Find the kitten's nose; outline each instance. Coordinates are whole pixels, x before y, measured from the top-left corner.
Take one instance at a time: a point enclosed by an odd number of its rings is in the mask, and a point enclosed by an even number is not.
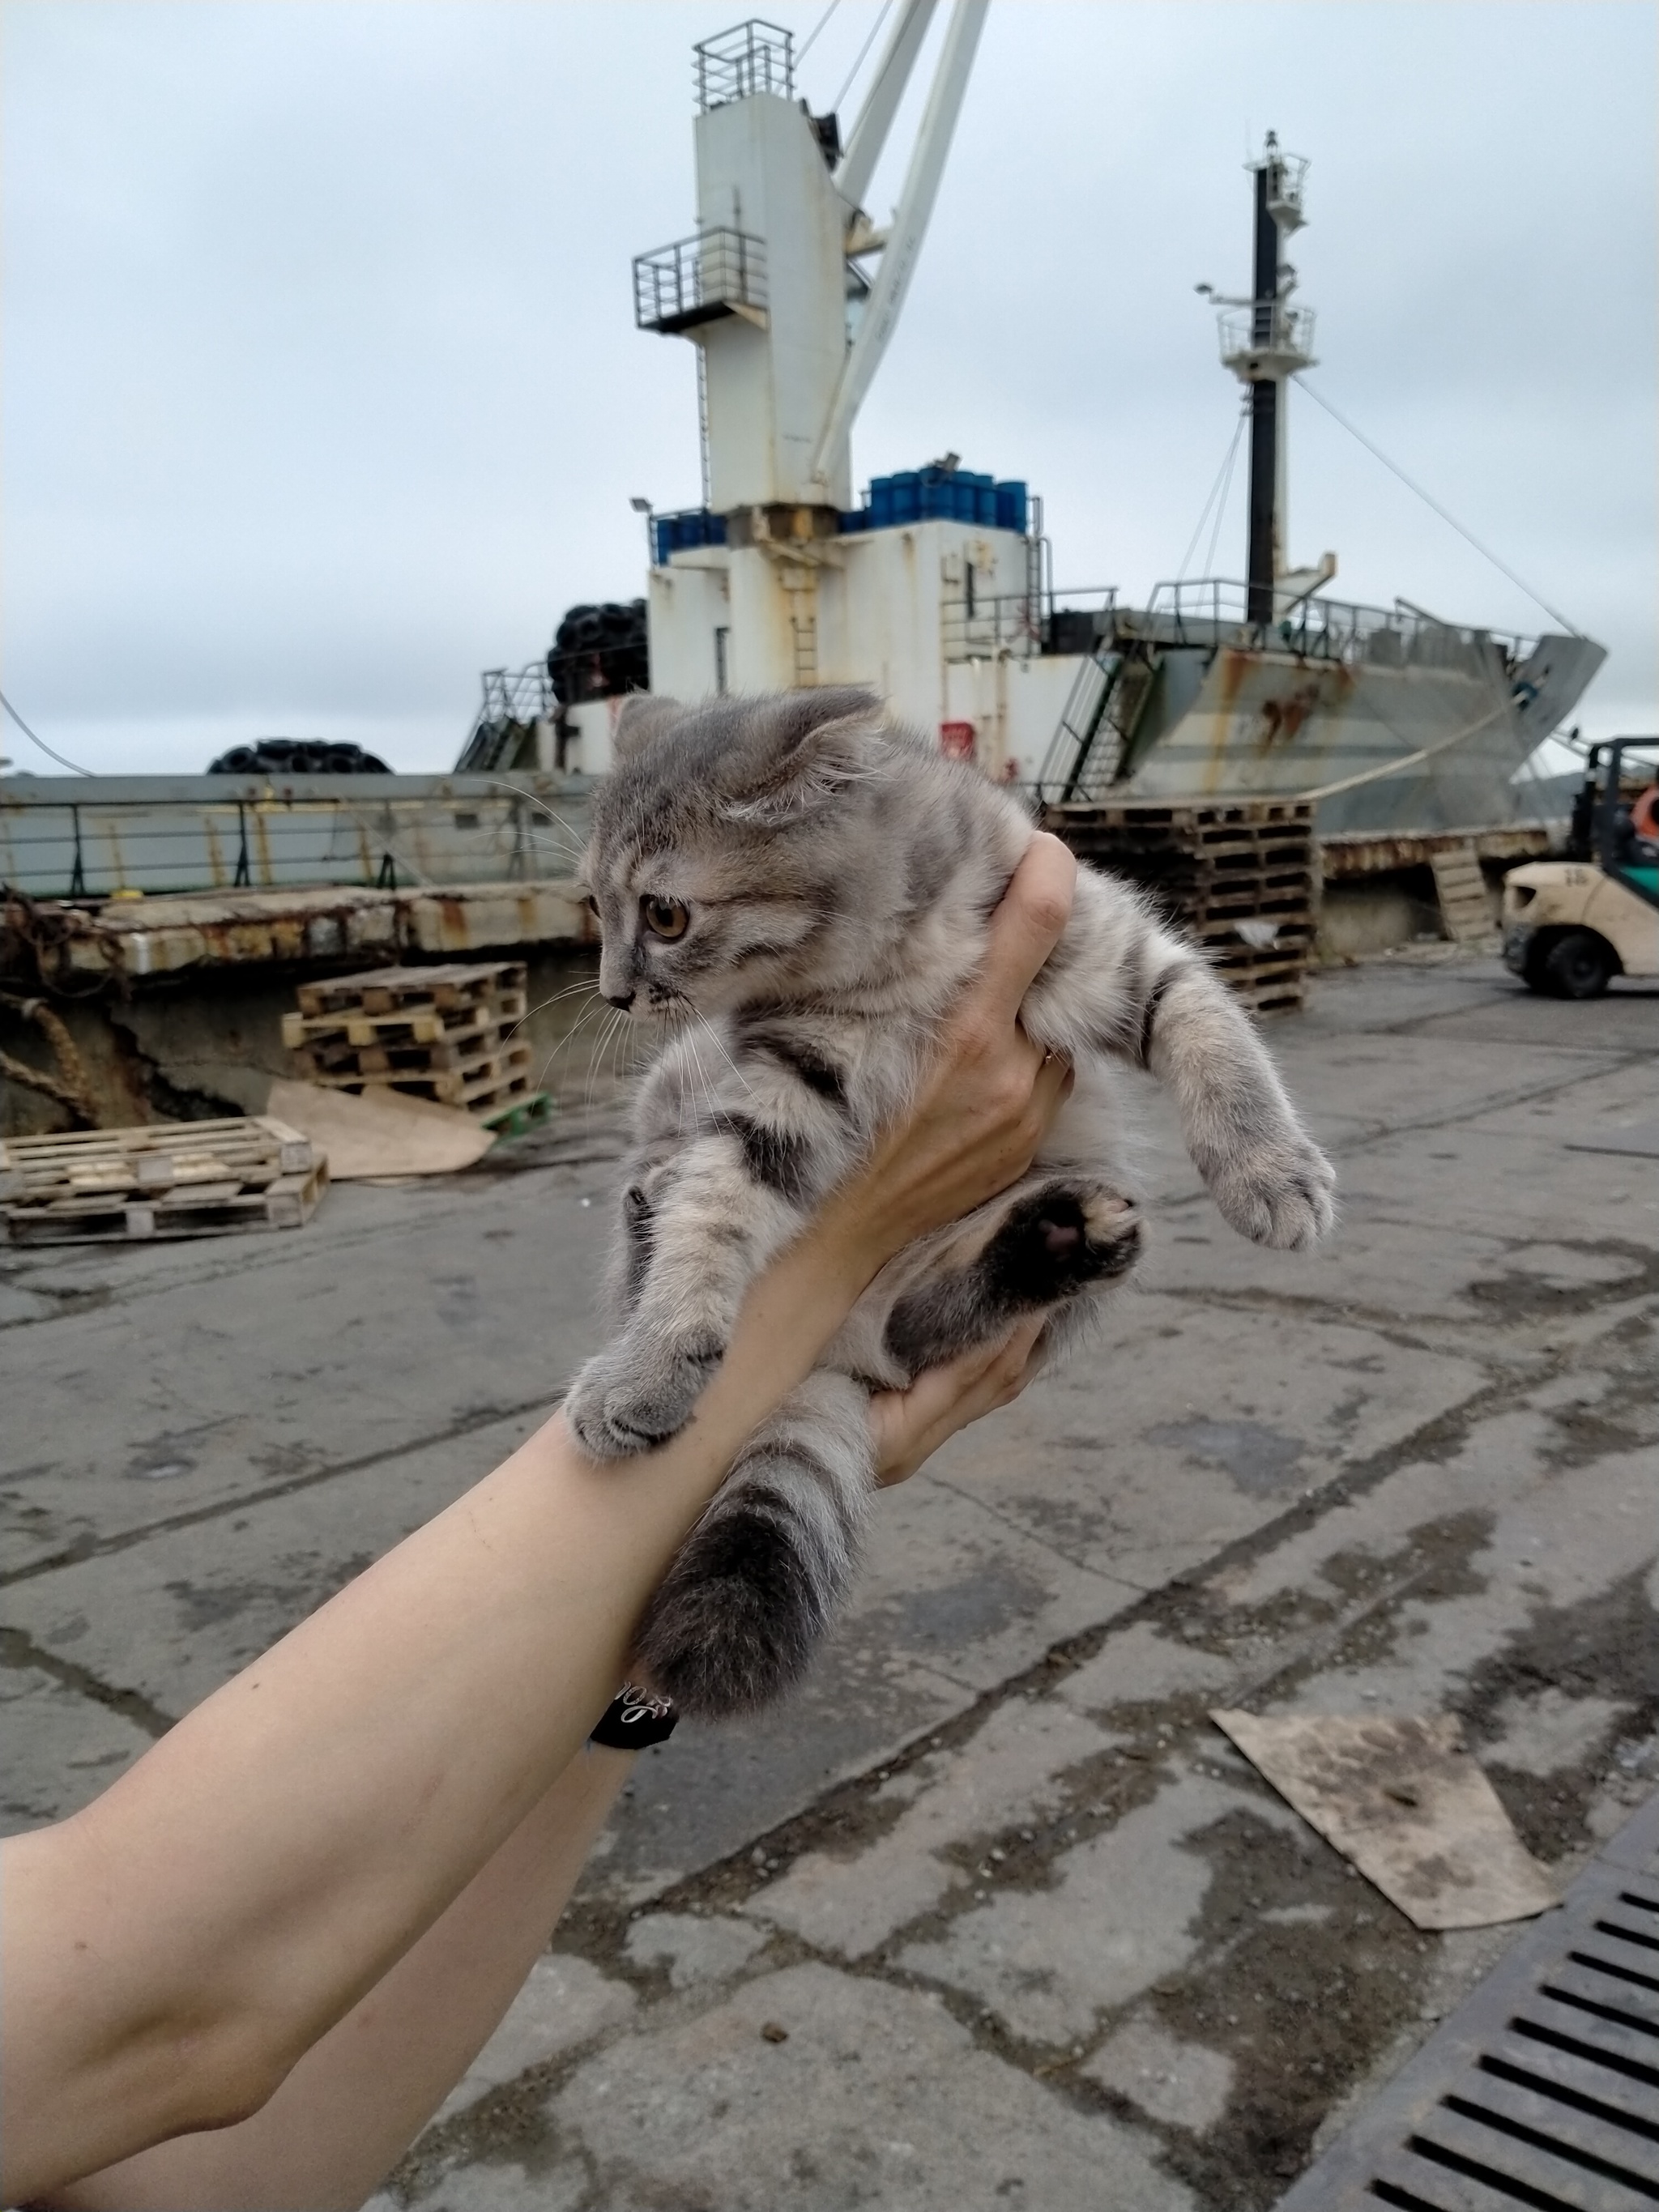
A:
[[[605,994],[607,1002],[612,1006],[620,1010],[626,1010],[631,1006],[636,994],[632,989],[624,994]]]

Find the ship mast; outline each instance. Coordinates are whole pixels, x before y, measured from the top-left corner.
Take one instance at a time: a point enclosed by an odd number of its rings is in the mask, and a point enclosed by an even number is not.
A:
[[[1291,569],[1287,563],[1287,396],[1290,380],[1313,362],[1313,311],[1291,305],[1297,272],[1282,257],[1282,243],[1304,223],[1302,196],[1307,161],[1283,152],[1270,131],[1261,159],[1248,165],[1254,177],[1253,284],[1249,298],[1224,297],[1200,285],[1219,307],[1222,362],[1247,386],[1250,434],[1246,614],[1251,626],[1266,626],[1316,591],[1336,574],[1336,556],[1328,551],[1315,568]]]

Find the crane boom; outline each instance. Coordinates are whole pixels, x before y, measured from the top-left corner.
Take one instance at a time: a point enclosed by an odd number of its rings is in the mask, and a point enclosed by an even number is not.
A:
[[[845,440],[896,328],[926,234],[990,0],[957,0],[899,202],[859,331],[847,356],[814,453],[813,475],[825,481],[830,459]],[[896,37],[908,29],[908,18]]]
[[[904,0],[835,175],[836,188],[854,210],[863,210],[866,193],[935,10],[938,0]]]

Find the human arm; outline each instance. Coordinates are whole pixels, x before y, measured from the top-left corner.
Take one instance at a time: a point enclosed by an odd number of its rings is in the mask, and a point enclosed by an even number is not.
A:
[[[910,1121],[750,1290],[726,1355],[681,1435],[641,1460],[599,1468],[580,1455],[556,1417],[482,1484],[387,1555],[187,1717],[83,1814],[5,1846],[7,2165],[0,2195],[27,2197],[168,2137],[243,2120],[271,2099],[290,2069],[374,1990],[547,1796],[622,1676],[635,1621],[671,1557],[752,1428],[807,1371],[872,1274],[912,1235],[966,1211],[1022,1171],[1065,1082],[1012,1029],[1019,997],[1064,922],[1070,866],[1043,840],[1023,866],[987,967]]]
[[[586,1746],[460,1895],[349,2013],[307,2051],[265,2105],[237,2125],[177,2136],[51,2194],[52,2212],[272,2212],[276,2206],[316,2212],[361,2203],[432,2117],[501,2021],[556,1926],[593,1841],[635,1762],[629,1753]],[[920,1376],[908,1391],[881,1393],[871,1405],[878,1480],[885,1487],[906,1480],[950,1434],[1016,1396],[1032,1374],[1031,1352],[1044,1316],[1023,1322],[1000,1346],[977,1349]]]
[[[585,1746],[454,1901],[350,2011],[307,2051],[265,2104],[233,2125],[179,2135],[36,2199],[43,2212],[343,2212],[363,2203],[427,2124],[492,2034],[547,1944],[593,1842],[636,1759],[626,1751]]]

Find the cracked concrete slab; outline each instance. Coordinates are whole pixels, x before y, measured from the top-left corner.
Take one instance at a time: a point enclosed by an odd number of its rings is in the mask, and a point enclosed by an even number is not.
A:
[[[390,1546],[442,1509],[514,1449],[542,1418],[539,1408],[276,1498],[155,1534],[149,1540],[0,1589],[0,1626],[25,1634],[38,1649],[146,1699],[162,1714],[177,1717],[266,1648]]]
[[[637,1966],[665,1965],[670,1988],[682,1990],[728,1978],[738,1972],[769,1942],[768,1931],[724,1916],[702,1917],[674,1913],[647,1913],[632,1921],[624,1948],[626,1956]]]
[[[1303,1031],[1287,1046],[1283,1058],[1301,1109],[1316,1128],[1323,1119],[1338,1118],[1370,1133],[1399,1127],[1456,1122],[1473,1114],[1501,1111],[1556,1082],[1573,1082],[1611,1070],[1616,1064],[1613,1051],[1583,1050],[1537,1042],[1521,1057],[1510,1042],[1469,1037],[1461,1028],[1455,1036],[1419,1029],[1408,1036],[1320,1037],[1313,1029]]]
[[[0,1636],[0,1739],[5,1749],[0,1765],[0,1835],[15,1833],[51,1821],[100,1793],[150,1745],[154,1735],[117,1711],[82,1693],[56,1676],[19,1659]]]
[[[1153,2118],[1201,2135],[1220,2120],[1230,2101],[1236,2069],[1227,2055],[1172,2038],[1154,2019],[1130,2015],[1081,2069],[1084,2076],[1121,2094]]]
[[[0,1338],[0,1358],[28,1379],[9,1401],[5,1476],[0,1485],[0,1572],[9,1574],[65,1552],[463,1431],[499,1412],[549,1401],[597,1340],[592,1289],[603,1257],[604,1208],[580,1200],[609,1188],[597,1166],[549,1195],[558,1228],[550,1255],[510,1184],[481,1183],[465,1201],[432,1182],[398,1193],[338,1188],[307,1231],[258,1240],[280,1251],[243,1276],[222,1255],[216,1267],[128,1278],[126,1250],[102,1247],[100,1279],[106,1295],[94,1308]]]
[[[1384,1137],[1358,1152],[1342,1200],[1347,1218],[1389,1218],[1434,1222],[1443,1233],[1496,1237],[1518,1247],[1534,1241],[1578,1242],[1587,1237],[1587,1214],[1601,1215],[1589,1234],[1595,1241],[1628,1240],[1650,1244],[1659,1224],[1659,1199],[1638,1171],[1641,1164],[1616,1154],[1569,1152],[1557,1137],[1488,1131],[1482,1123],[1478,1131],[1437,1132],[1431,1144],[1415,1133]]]
[[[1262,1253],[1242,1244],[1224,1227],[1189,1223],[1151,1242],[1143,1275],[1146,1288],[1186,1300],[1208,1301],[1222,1295],[1276,1315],[1282,1327],[1298,1327],[1319,1315],[1377,1330],[1391,1341],[1406,1336],[1432,1343],[1439,1321],[1492,1324],[1485,1335],[1460,1338],[1460,1350],[1486,1361],[1513,1355],[1501,1333],[1502,1324],[1470,1291],[1474,1283],[1499,1274],[1514,1238],[1500,1235],[1425,1238],[1420,1223],[1380,1214],[1345,1192],[1344,1211],[1332,1240],[1310,1255]]]
[[[1060,1854],[1053,1866],[1054,1887],[1036,1892],[1005,1888],[958,1912],[939,1936],[905,1947],[900,1962],[912,1972],[976,1998],[1023,2042],[1053,2046],[1093,2042],[1101,2018],[1185,1967],[1197,1949],[1196,1920],[1212,1876],[1201,1856],[1182,1846],[1233,1813],[1243,1812],[1269,1825],[1289,1825],[1289,1816],[1252,1794],[1177,1770],[1146,1804],[1135,1807],[1100,1834]]]
[[[577,2136],[597,2166],[604,2203],[633,2212],[669,2203],[721,2208],[720,2212],[837,2212],[860,2203],[918,2212],[1005,2212],[1011,2204],[1056,2212],[1096,2212],[1102,2204],[1136,2208],[1136,2212],[1188,2212],[1191,2194],[1154,2163],[1152,2142],[1103,2113],[1080,2113],[1029,2076],[974,2045],[967,2031],[929,1996],[806,1965],[758,1978],[720,2007],[657,2033],[627,2036],[581,2069],[549,2105],[553,2127]]]
[[[1374,1331],[1321,1316],[1297,1316],[1295,1352],[1285,1356],[1289,1322],[1278,1313],[1199,1305],[1146,1293],[1114,1309],[1102,1357],[1080,1362],[1024,1395],[997,1425],[981,1425],[954,1437],[933,1462],[936,1479],[983,1501],[1004,1522],[1042,1539],[1071,1559],[1146,1589],[1243,1536],[1343,1464],[1385,1450],[1480,1390],[1486,1377],[1467,1357],[1382,1340]]]
[[[1049,1705],[1017,1699],[992,1711],[978,1729],[949,1748],[928,1753],[902,1778],[875,1792],[873,1807],[902,1807],[885,1833],[854,1852],[806,1851],[786,1875],[748,1899],[745,1910],[829,1952],[855,1959],[879,1948],[896,1930],[935,1909],[952,1891],[965,1892],[976,1878],[969,1863],[954,1863],[951,1856],[982,1834],[1010,1828],[1057,1808],[1064,1801],[1063,1773],[1069,1766],[1111,1750],[1114,1739],[1081,1717]]]
[[[532,1985],[470,2081],[375,2200],[375,2212],[647,2212],[647,2208],[1121,2204],[1261,2212],[1500,1952],[1507,1932],[1423,1936],[1284,1806],[1206,1720],[1207,1711],[1454,1711],[1527,1846],[1562,1880],[1659,1780],[1659,1201],[1630,1158],[1568,1150],[1573,1131],[1645,1109],[1659,1079],[1659,994],[1562,1007],[1528,999],[1493,963],[1441,950],[1317,978],[1307,1016],[1268,1025],[1291,1084],[1338,1151],[1344,1224],[1319,1255],[1262,1254],[1224,1228],[1157,1109],[1145,1150],[1152,1236],[1141,1288],[1111,1315],[1102,1355],[957,1441],[881,1508],[865,1580],[822,1665],[793,1703],[739,1728],[693,1728],[641,1757]],[[78,1804],[178,1710],[514,1443],[587,1344],[586,1279],[615,1137],[490,1158],[442,1188],[337,1192],[301,1237],[0,1255],[0,1365],[37,1471],[9,1484],[14,1572],[0,1575],[0,1685],[15,1825]],[[300,1291],[327,1274],[362,1326],[359,1404]]]
[[[473,2105],[482,2097],[534,2067],[544,2066],[630,2020],[637,2002],[632,1987],[603,1975],[586,1960],[552,1953],[538,1960],[510,2008],[434,2118],[437,2125]]]

